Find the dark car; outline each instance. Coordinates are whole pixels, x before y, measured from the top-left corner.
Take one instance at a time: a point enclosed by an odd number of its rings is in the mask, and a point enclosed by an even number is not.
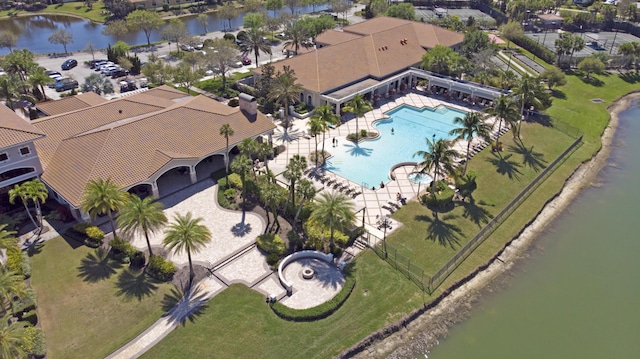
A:
[[[77,66],[77,60],[73,59],[69,59],[65,61],[64,61],[62,65],[61,66],[62,70],[69,70]]]
[[[74,89],[79,87],[78,81],[74,80],[68,79],[63,81],[58,81],[55,86],[55,90],[58,92],[62,92],[68,90]]]
[[[115,79],[126,76],[130,73],[129,72],[123,69],[117,69],[117,70],[111,73],[112,80],[113,79]]]
[[[245,56],[246,57],[241,57],[241,61],[243,64],[244,65],[250,65],[252,63],[251,59]]]

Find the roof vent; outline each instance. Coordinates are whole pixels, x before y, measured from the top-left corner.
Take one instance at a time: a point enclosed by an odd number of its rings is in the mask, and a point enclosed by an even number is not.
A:
[[[122,114],[123,110],[121,109],[118,111],[120,113],[118,114]]]

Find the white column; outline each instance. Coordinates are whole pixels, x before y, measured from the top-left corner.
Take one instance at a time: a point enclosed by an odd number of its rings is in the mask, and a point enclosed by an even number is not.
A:
[[[190,179],[192,184],[195,184],[197,181],[197,176],[195,166],[189,166],[190,172]]]
[[[159,198],[159,190],[157,185],[157,181],[154,181],[151,183],[152,195],[155,198]]]

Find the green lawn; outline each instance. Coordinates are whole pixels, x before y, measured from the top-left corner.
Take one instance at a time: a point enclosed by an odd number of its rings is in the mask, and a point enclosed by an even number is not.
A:
[[[372,332],[391,322],[397,321],[406,313],[422,305],[424,296],[415,285],[408,281],[397,271],[379,259],[374,253],[367,251],[356,261],[357,281],[353,293],[341,308],[328,318],[313,322],[290,322],[281,319],[274,314],[264,301],[264,296],[242,285],[233,285],[212,299],[205,310],[190,323],[175,330],[145,354],[142,358],[327,358],[335,356]]]
[[[102,261],[94,249],[83,246],[73,249],[71,245],[60,236],[46,243],[40,252],[32,256],[32,272],[31,285],[36,290],[38,298],[38,315],[46,337],[48,358],[53,359],[57,358],[72,359],[103,358],[142,332],[158,319],[171,305],[170,293],[173,286],[151,280],[137,271],[132,271],[110,260]]]

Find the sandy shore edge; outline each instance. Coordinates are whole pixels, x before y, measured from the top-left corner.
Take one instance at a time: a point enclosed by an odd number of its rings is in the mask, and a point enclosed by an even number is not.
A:
[[[582,189],[591,185],[599,172],[604,166],[611,152],[611,147],[619,122],[618,114],[629,107],[633,101],[640,98],[640,92],[628,94],[613,102],[608,108],[611,118],[601,137],[602,147],[598,153],[590,160],[580,165],[567,181],[559,194],[545,206],[532,223],[523,230],[521,234],[504,249],[498,260],[494,262],[467,282],[452,292],[437,305],[410,323],[405,328],[370,346],[365,350],[354,356],[354,358],[402,358],[418,351],[426,352],[438,343],[438,339],[446,336],[449,328],[456,323],[465,319],[469,316],[474,302],[478,299],[479,291],[499,275],[509,271],[542,230],[569,205]]]

